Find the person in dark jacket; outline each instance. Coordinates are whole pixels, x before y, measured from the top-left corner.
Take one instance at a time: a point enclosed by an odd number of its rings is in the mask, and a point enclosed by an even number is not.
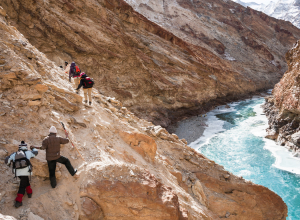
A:
[[[29,199],[30,198],[32,197],[32,190],[30,185],[29,178],[32,174],[32,168],[30,164],[29,166],[22,168],[18,169],[14,168],[15,177],[16,175],[20,180],[19,190],[18,191],[17,196],[15,200],[15,204],[14,204],[16,208],[22,206],[22,200],[26,190]],[[27,148],[27,144],[23,141],[22,140],[19,146],[19,151],[23,151],[26,158],[29,160],[34,157],[38,154],[38,152],[35,148],[30,151]],[[8,166],[10,166],[12,162],[14,163],[18,157],[16,152],[6,157],[5,161]]]
[[[76,89],[79,83],[80,77],[80,69],[77,67],[79,69],[79,73],[77,72],[76,71],[76,66],[75,62],[72,62],[70,66],[69,73],[69,80],[71,83],[71,78],[75,79],[74,80],[75,86],[74,84],[75,89]]]
[[[78,91],[81,87],[83,87],[85,102],[86,103],[88,102],[88,98],[86,97],[89,97],[89,105],[93,104],[92,103],[92,99],[91,94],[92,92],[93,82],[90,77],[88,77],[84,72],[80,74],[80,82],[76,90]]]
[[[49,131],[50,134],[43,140],[42,145],[41,147],[37,147],[31,146],[31,148],[35,148],[43,150],[46,150],[46,158],[48,165],[50,179],[50,183],[53,189],[54,188],[56,187],[56,175],[55,177],[56,163],[58,162],[64,164],[68,170],[71,175],[73,176],[76,174],[77,170],[78,169],[74,169],[70,162],[68,158],[65,157],[60,155],[60,144],[65,144],[69,143],[68,134],[69,133],[65,133],[67,138],[63,138],[59,136],[56,136],[57,132],[56,127],[52,126]]]

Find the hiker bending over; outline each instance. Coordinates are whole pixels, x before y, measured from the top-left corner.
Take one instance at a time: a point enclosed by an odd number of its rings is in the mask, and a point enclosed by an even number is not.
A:
[[[83,73],[80,74],[80,85],[79,83],[77,90],[76,88],[77,92],[83,85],[83,87],[85,102],[86,103],[88,102],[87,95],[89,98],[89,105],[93,104],[92,103],[92,99],[91,95],[92,91],[92,88],[94,84],[94,81],[83,72]]]
[[[31,176],[32,172],[32,166],[30,162],[30,159],[36,156],[38,153],[37,149],[33,148],[30,152],[27,148],[27,144],[23,141],[21,141],[21,143],[17,152],[13,153],[5,159],[5,163],[9,166],[13,163],[13,172],[16,178],[17,176],[20,180],[19,190],[18,191],[14,206],[17,208],[21,206],[22,206],[22,199],[26,191],[28,198],[32,198],[32,191],[29,180],[29,176]]]
[[[74,80],[75,86],[74,84],[75,89],[76,89],[79,83],[81,70],[80,70],[78,66],[76,66],[75,62],[72,62],[70,67],[69,76],[69,80],[71,83],[71,76]]]
[[[37,147],[31,146],[31,148],[35,148],[43,150],[46,150],[46,158],[48,165],[49,171],[50,181],[52,188],[56,188],[56,175],[55,177],[56,163],[58,162],[64,164],[68,170],[71,175],[73,176],[76,174],[77,170],[73,168],[68,158],[65,157],[60,155],[60,144],[65,144],[69,143],[68,135],[69,134],[65,132],[67,138],[63,138],[59,136],[56,136],[57,132],[56,128],[52,125],[49,131],[50,134],[43,140],[42,145],[41,147]]]

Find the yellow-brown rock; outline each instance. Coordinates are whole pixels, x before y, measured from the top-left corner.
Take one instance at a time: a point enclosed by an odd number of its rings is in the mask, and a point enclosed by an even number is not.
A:
[[[82,198],[86,201],[82,203],[84,212],[87,213],[92,209],[99,213],[104,213],[104,219],[113,220],[121,218],[126,219],[141,219],[146,220],[165,219],[180,220],[187,219],[180,209],[177,195],[172,192],[171,188],[164,185],[157,181],[157,179],[147,171],[141,171],[137,169],[133,171],[135,175],[131,177],[125,172],[132,171],[125,167],[115,167],[116,170],[110,166],[105,168],[105,174],[109,170],[116,180],[112,181],[99,178],[91,183],[86,184],[81,193]],[[100,175],[103,173],[95,167],[88,172],[95,173],[95,168]],[[116,171],[123,168],[124,179],[120,176],[120,172]],[[89,219],[98,219],[93,217]],[[116,208],[119,210],[116,212]]]
[[[57,186],[54,190],[50,185],[44,151],[40,150],[38,157],[32,159],[34,167],[31,185],[33,192],[32,198],[23,197],[23,206],[16,209],[13,205],[18,189],[18,182],[14,180],[11,168],[2,162],[0,164],[0,211],[6,218],[21,219],[39,218],[46,219],[136,219],[174,220],[179,219],[200,220],[229,218],[233,219],[258,220],[268,219],[281,220],[287,217],[287,207],[278,195],[264,187],[256,185],[227,172],[224,168],[206,158],[169,133],[164,129],[134,115],[120,104],[116,102],[109,102],[110,98],[100,94],[97,89],[93,89],[93,106],[87,106],[81,103],[82,93],[76,94],[66,74],[28,41],[25,37],[2,16],[0,16],[0,79],[0,151],[2,156],[16,152],[20,143],[23,139],[28,145],[41,146],[42,141],[49,133],[49,128],[54,125],[57,129],[57,135],[64,137],[64,131],[60,122],[64,123],[72,143],[61,145],[61,155],[67,157],[78,171],[75,177],[71,176],[65,167],[58,163],[56,171]],[[126,16],[121,10],[128,9],[128,15],[132,15],[130,7],[122,5],[116,7],[105,2],[105,7],[97,1],[38,1],[26,1],[28,9],[24,9],[23,1],[13,1],[13,6],[8,13],[13,19],[19,16],[24,24],[36,27],[35,38],[38,42],[51,32],[53,37],[55,31],[60,25],[55,22],[55,16],[68,16],[83,19],[85,28],[92,22],[76,14],[78,9],[82,10],[86,4],[96,4],[86,11],[93,15],[105,13],[106,18],[94,16],[94,20],[104,25],[107,31],[122,30],[124,24],[120,25],[121,18],[114,20],[114,15],[108,8],[121,11],[119,16]],[[116,53],[106,51],[102,47],[98,47],[105,60],[109,54],[111,60],[119,59]],[[21,96],[25,94],[38,94],[42,96],[39,100],[24,100]],[[52,7],[57,5],[65,10],[59,14],[51,14]],[[39,84],[46,85],[49,89],[44,92],[34,89]],[[44,23],[39,23],[36,17],[30,17],[35,13],[41,13]],[[9,80],[2,76],[14,71],[16,77]],[[51,36],[43,47],[51,49],[53,45]],[[138,43],[131,45],[131,41],[125,38],[124,42],[130,46],[143,47]],[[41,105],[28,105],[29,101],[40,101]],[[104,45],[110,45],[107,37],[93,35],[107,41]],[[129,17],[127,21],[138,22],[137,17]],[[62,46],[67,42],[72,49],[71,41],[60,41]],[[116,22],[112,27],[106,19]],[[150,39],[162,39],[151,34]],[[153,41],[150,47],[157,47],[156,41]],[[96,48],[86,46],[85,50],[93,50]],[[112,103],[117,110],[111,112]],[[149,33],[143,32],[146,40]],[[190,56],[183,52],[181,57]],[[130,34],[139,36],[133,30]],[[70,31],[74,26],[66,26]],[[29,16],[28,11],[32,10],[33,14]],[[71,37],[77,37],[72,31]],[[34,10],[42,5],[41,10]],[[145,26],[150,29],[154,26]],[[46,31],[40,33],[39,29]]]
[[[82,212],[80,216],[80,220],[95,220],[100,219],[98,220],[104,219],[104,215],[102,210],[100,206],[90,198],[88,197],[82,197],[80,198],[81,204],[81,212]]]
[[[41,102],[39,101],[29,101],[28,104],[28,106],[37,106],[41,105]]]
[[[192,190],[197,199],[201,202],[200,203],[206,206],[208,205],[207,203],[207,199],[202,187],[202,186],[199,180],[198,179],[192,187]]]
[[[185,115],[198,114],[215,106],[261,89],[272,88],[287,68],[284,58],[285,53],[300,37],[300,31],[288,22],[277,20],[257,11],[243,7],[231,1],[216,0],[192,2],[188,0],[146,1],[132,1],[116,0],[86,1],[82,0],[66,1],[43,0],[29,1],[2,0],[0,4],[6,11],[10,21],[29,41],[58,65],[64,65],[64,61],[75,61],[85,73],[94,78],[96,87],[101,93],[119,100],[137,116],[165,127]],[[54,67],[39,68],[39,73],[45,77]],[[27,60],[35,60],[34,54],[23,49]],[[10,81],[2,85],[10,88]],[[38,61],[29,65],[39,65]],[[68,107],[67,111],[73,108]],[[133,8],[128,3],[132,4]]]
[[[37,84],[34,88],[38,91],[43,93],[47,91],[48,89],[49,88],[45,85],[41,84]]]
[[[155,156],[156,154],[157,146],[155,140],[148,136],[144,134],[136,132],[120,132],[120,135],[125,142],[136,151],[145,158],[154,161]]]
[[[279,195],[273,194],[271,195],[267,193],[267,188],[254,184],[248,184],[246,188],[244,184],[241,184],[218,180],[211,176],[206,175],[198,173],[196,173],[197,178],[202,182],[205,187],[205,192],[207,196],[207,200],[208,208],[219,216],[224,218],[227,212],[231,214],[231,218],[236,220],[241,219],[264,219],[262,218],[271,219],[284,219],[287,216],[280,214],[287,211],[286,205],[278,202]],[[268,207],[271,209],[265,212],[261,211]],[[272,208],[274,210],[275,209],[277,211],[271,211]],[[258,196],[254,196],[255,193]]]
[[[38,93],[30,92],[32,93],[24,94],[20,97],[25,100],[35,100],[40,99],[43,97]]]

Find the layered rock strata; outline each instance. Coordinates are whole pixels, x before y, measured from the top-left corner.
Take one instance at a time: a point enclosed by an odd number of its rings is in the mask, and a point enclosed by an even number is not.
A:
[[[288,70],[285,74],[281,80],[275,87],[273,91],[273,96],[266,98],[265,110],[266,114],[269,119],[268,138],[272,139],[276,141],[281,145],[286,147],[292,150],[295,156],[300,157],[300,104],[299,100],[300,90],[299,84],[300,80],[299,70],[300,50],[299,40],[298,43],[287,53],[286,58],[288,65]]]
[[[275,79],[276,72],[283,74],[287,67],[284,57],[286,53],[296,41],[299,37],[299,30],[288,22],[278,20],[258,11],[243,6],[231,1],[215,0],[206,1],[202,0],[195,1],[181,0],[152,1],[147,0],[125,0],[136,10],[152,21],[158,24],[182,39],[189,43],[206,48],[220,58],[229,62],[236,71],[248,78],[250,82],[254,81],[258,89],[268,87],[280,78]],[[279,73],[276,77],[280,77]]]
[[[81,94],[76,94],[63,71],[38,50],[5,19],[5,11],[0,7],[0,159],[0,219],[105,219],[109,220],[122,219],[173,219],[206,219],[220,219],[226,217],[233,219],[284,219],[287,215],[287,207],[280,197],[266,188],[252,183],[234,175],[189,147],[174,134],[169,134],[165,129],[137,117],[118,101],[100,94],[93,88],[93,107],[82,104]],[[57,171],[58,185],[54,190],[49,184],[45,154],[42,150],[32,161],[34,168],[31,184],[33,191],[32,198],[23,197],[23,206],[17,209],[12,206],[18,187],[18,181],[14,179],[10,168],[3,163],[5,156],[17,150],[19,142],[24,139],[29,145],[40,145],[42,139],[46,136],[51,125],[55,125],[59,134],[64,134],[60,121],[65,123],[70,137],[78,151],[69,144],[63,146],[60,153],[70,159],[73,165],[78,168],[79,179],[72,178],[64,167],[58,165]]]
[[[77,0],[51,0],[47,1],[39,0],[22,1],[18,0],[2,0],[0,4],[6,11],[10,22],[36,47],[58,65],[63,65],[64,61],[76,61],[84,71],[95,79],[96,83],[95,87],[103,94],[117,98],[130,110],[140,117],[166,127],[172,122],[187,114],[196,114],[213,106],[258,90],[273,87],[279,80],[286,69],[284,54],[300,36],[300,31],[289,23],[271,18],[264,14],[241,6],[230,1],[163,1],[128,1],[140,14],[133,10],[131,6],[122,0],[93,0],[89,1]]]

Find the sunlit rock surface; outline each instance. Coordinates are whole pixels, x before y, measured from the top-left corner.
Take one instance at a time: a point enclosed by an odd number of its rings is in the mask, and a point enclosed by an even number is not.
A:
[[[285,63],[284,56],[300,36],[300,31],[289,23],[271,18],[259,12],[245,8],[233,2],[220,0],[208,1],[169,0],[165,1],[155,1],[91,0],[87,1],[79,0],[70,1],[66,0],[53,1],[32,0],[28,1],[2,0],[0,4],[6,11],[9,21],[37,48],[58,65],[63,65],[64,61],[76,61],[82,70],[94,78],[96,82],[95,87],[103,94],[121,100],[123,105],[140,117],[165,127],[185,116],[198,114],[226,101],[239,98],[247,94],[261,89],[272,88],[279,80],[287,68]],[[75,110],[76,107],[66,103],[65,108]],[[30,105],[39,105],[36,101]]]
[[[34,47],[15,27],[9,25],[5,17],[0,14],[0,78],[1,82],[0,93],[0,168],[0,219],[28,219],[32,220],[53,219],[175,219],[220,219],[230,215],[230,219],[286,219],[287,207],[279,196],[262,186],[256,185],[232,174],[189,147],[175,135],[171,135],[164,129],[137,117],[116,100],[102,95],[93,88],[93,104],[90,108],[82,103],[82,94],[76,95],[67,75],[41,52]],[[22,206],[17,209],[12,206],[17,193],[18,183],[13,177],[12,170],[3,163],[3,158],[16,150],[21,140],[25,140],[27,144],[40,146],[42,139],[46,136],[51,125],[55,125],[59,135],[65,135],[60,122],[64,122],[70,137],[78,151],[69,144],[62,147],[61,153],[70,159],[73,165],[78,168],[79,179],[72,177],[63,166],[58,165],[57,171],[58,183],[56,188],[52,190],[47,177],[45,155],[41,150],[38,158],[31,159],[34,167],[31,183],[33,191],[33,198],[24,197]]]

